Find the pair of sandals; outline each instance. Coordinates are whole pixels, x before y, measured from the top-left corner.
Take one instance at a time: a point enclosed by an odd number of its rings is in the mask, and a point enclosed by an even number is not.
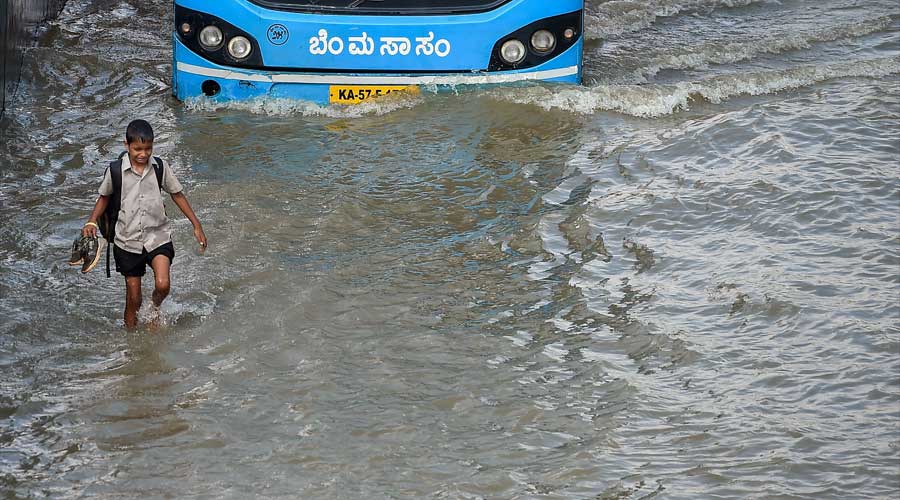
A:
[[[91,237],[78,235],[75,239],[72,248],[72,253],[69,264],[73,266],[82,265],[81,273],[87,273],[94,269],[100,260],[102,243],[98,237],[94,236]]]

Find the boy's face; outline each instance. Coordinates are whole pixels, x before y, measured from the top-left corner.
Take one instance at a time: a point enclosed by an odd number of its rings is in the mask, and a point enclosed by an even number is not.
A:
[[[142,168],[147,166],[153,151],[153,141],[142,141],[138,139],[130,143],[125,142],[131,164],[136,165]]]

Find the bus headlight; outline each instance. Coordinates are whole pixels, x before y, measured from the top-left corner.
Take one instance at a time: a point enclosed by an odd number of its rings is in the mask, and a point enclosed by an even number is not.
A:
[[[539,30],[534,33],[531,38],[531,46],[535,51],[543,54],[552,51],[556,45],[556,38],[549,30]]]
[[[526,56],[526,47],[522,42],[516,39],[513,39],[506,42],[501,46],[500,53],[501,58],[508,64],[516,64],[522,61]]]
[[[252,44],[248,39],[242,36],[235,36],[228,42],[227,49],[230,56],[237,60],[241,60],[246,58],[252,53]]]
[[[220,47],[223,41],[223,33],[218,27],[210,25],[203,28],[200,33],[199,38],[201,45],[208,50],[214,50]]]

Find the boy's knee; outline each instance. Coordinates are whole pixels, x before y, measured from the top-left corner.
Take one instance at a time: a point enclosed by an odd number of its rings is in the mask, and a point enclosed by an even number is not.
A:
[[[155,292],[158,296],[162,296],[164,297],[168,295],[170,291],[170,284],[169,280],[156,280],[155,285]]]

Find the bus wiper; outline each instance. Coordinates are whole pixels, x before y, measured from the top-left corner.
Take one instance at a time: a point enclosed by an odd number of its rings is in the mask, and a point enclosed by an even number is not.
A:
[[[367,2],[368,1],[373,1],[380,2],[385,0],[355,0],[347,7],[352,9],[357,7]]]

